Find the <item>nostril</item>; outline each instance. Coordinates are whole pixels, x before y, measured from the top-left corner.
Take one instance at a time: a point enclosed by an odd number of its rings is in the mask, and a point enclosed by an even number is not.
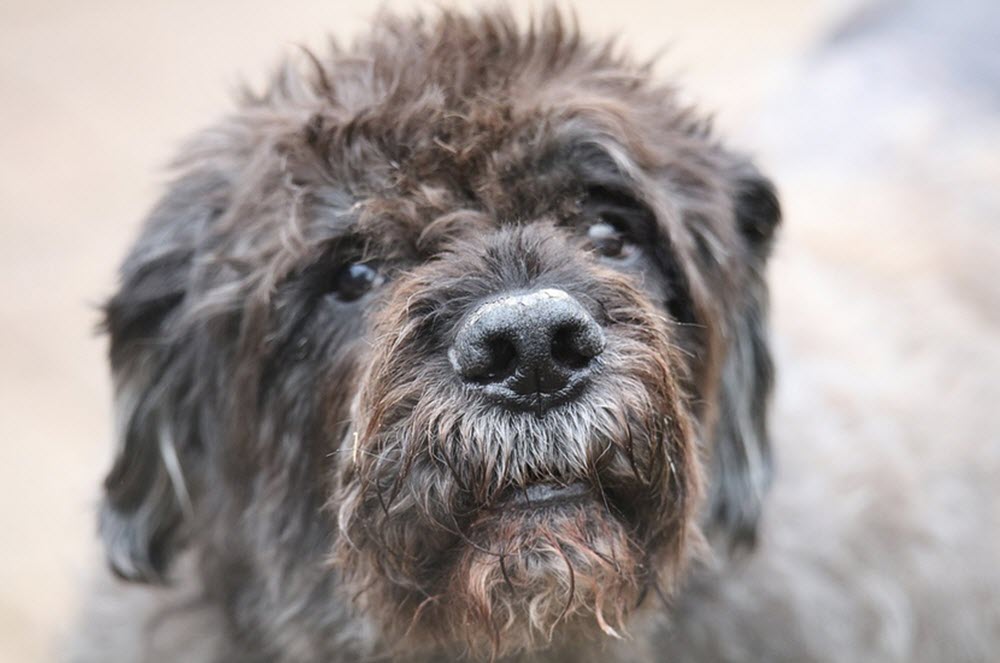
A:
[[[555,363],[569,369],[577,370],[587,367],[593,359],[603,352],[605,344],[605,337],[599,326],[588,317],[575,319],[558,326],[552,335],[551,340],[550,353]]]
[[[556,330],[552,337],[550,352],[554,361],[558,364],[571,369],[582,369],[588,365],[592,357],[581,351],[579,342],[580,330],[574,325],[564,325]]]
[[[489,362],[482,374],[478,377],[478,381],[485,382],[493,382],[498,381],[512,374],[516,367],[517,351],[513,342],[505,336],[494,336],[485,340],[488,350]]]

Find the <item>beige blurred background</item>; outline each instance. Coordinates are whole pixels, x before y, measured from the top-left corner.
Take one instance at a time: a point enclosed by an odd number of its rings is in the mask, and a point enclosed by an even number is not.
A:
[[[643,56],[668,46],[660,71],[680,83],[689,98],[715,113],[722,136],[757,156],[782,189],[787,225],[772,270],[779,356],[786,374],[796,374],[796,356],[812,357],[825,398],[854,400],[858,427],[884,427],[889,435],[949,435],[958,420],[968,435],[982,435],[983,445],[1000,445],[1000,214],[1000,55],[999,12],[988,2],[875,2],[868,0],[695,1],[579,0],[572,4],[589,33],[623,35],[622,41]],[[327,33],[344,38],[361,29],[375,7],[360,1],[156,0],[5,0],[0,5],[0,534],[0,661],[49,661],[82,599],[78,591],[100,555],[93,533],[99,482],[109,460],[110,390],[95,308],[113,290],[115,269],[142,218],[168,177],[163,167],[182,137],[227,111],[231,92],[243,75],[254,82],[297,44],[321,46]],[[801,393],[779,391],[779,413],[793,410]],[[513,2],[522,15],[539,3]],[[913,390],[922,381],[944,389]]]

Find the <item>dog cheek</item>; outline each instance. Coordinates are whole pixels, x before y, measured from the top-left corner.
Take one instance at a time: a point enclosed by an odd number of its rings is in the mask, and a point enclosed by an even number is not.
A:
[[[378,411],[378,405],[359,411],[356,428],[349,436],[338,473],[338,485],[332,503],[336,505],[339,533],[334,549],[334,562],[347,576],[352,586],[366,589],[360,601],[367,606],[384,604],[372,597],[383,595],[394,605],[433,590],[435,562],[440,552],[454,546],[455,530],[453,515],[456,506],[456,484],[442,480],[442,470],[426,454],[426,444],[409,443],[411,435],[399,427],[384,427],[371,421],[371,416],[380,421],[398,418],[399,414]]]

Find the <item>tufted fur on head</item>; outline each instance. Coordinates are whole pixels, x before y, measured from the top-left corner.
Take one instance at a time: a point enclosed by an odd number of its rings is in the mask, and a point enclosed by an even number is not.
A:
[[[122,270],[121,286],[105,308],[118,415],[118,453],[106,483],[100,525],[112,569],[130,581],[171,582],[178,553],[185,550],[203,600],[219,608],[226,624],[225,656],[247,660],[353,660],[365,656],[565,656],[581,643],[620,634],[674,591],[705,534],[723,548],[752,545],[771,471],[766,415],[773,375],[767,341],[764,269],[780,213],[773,186],[745,158],[720,146],[703,118],[612,46],[588,41],[555,12],[524,29],[503,12],[469,15],[444,11],[431,20],[382,17],[354,47],[286,65],[262,94],[246,94],[235,114],[193,139],[177,162],[179,176],[149,217]],[[609,342],[587,393],[543,415],[503,410],[481,399],[448,368],[447,351],[463,318],[492,296],[543,288],[566,292],[602,326]],[[562,510],[523,513],[506,507],[513,495],[538,483],[584,483],[599,499]],[[588,233],[598,223],[612,228],[628,252],[602,258]]]

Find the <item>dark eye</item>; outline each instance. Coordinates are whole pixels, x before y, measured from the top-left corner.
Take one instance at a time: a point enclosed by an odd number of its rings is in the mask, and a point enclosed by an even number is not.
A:
[[[383,281],[382,277],[373,265],[362,263],[352,263],[341,268],[334,278],[334,291],[338,299],[347,302],[359,299]]]
[[[634,251],[634,246],[620,229],[602,217],[601,221],[595,223],[588,228],[588,239],[595,252],[604,257],[621,260],[630,257]]]

